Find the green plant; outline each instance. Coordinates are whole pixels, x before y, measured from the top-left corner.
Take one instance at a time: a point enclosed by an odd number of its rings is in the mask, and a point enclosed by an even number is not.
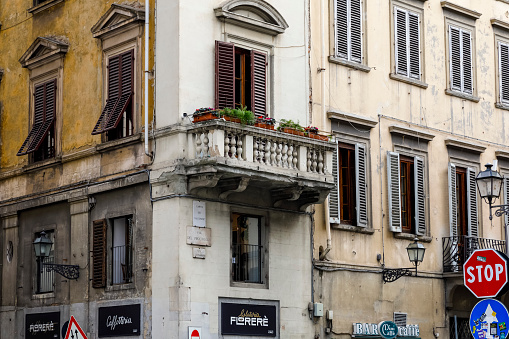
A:
[[[249,110],[248,111],[246,106],[244,106],[240,108],[225,108],[219,111],[219,116],[226,116],[239,119],[240,120],[242,124],[246,124],[250,125],[254,124],[255,120],[255,117],[253,112]]]
[[[278,126],[277,130],[280,131],[284,128],[288,128],[295,129],[295,130],[303,132],[304,130],[304,128],[300,125],[298,121],[296,122],[292,121],[294,120],[281,119],[279,122],[279,126]]]

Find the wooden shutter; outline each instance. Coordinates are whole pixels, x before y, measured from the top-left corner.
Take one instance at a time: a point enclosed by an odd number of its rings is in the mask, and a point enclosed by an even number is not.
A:
[[[463,92],[470,94],[474,93],[473,92],[473,79],[472,56],[472,38],[471,33],[463,30],[461,30],[462,42],[462,60],[463,60],[462,64],[463,86]]]
[[[258,116],[262,116],[266,115],[266,101],[267,65],[267,55],[268,54],[252,50],[251,53],[251,70],[252,108],[252,112]]]
[[[416,79],[421,79],[420,62],[420,57],[421,53],[420,48],[420,32],[419,15],[415,13],[408,12],[408,20],[409,24],[408,28],[409,36],[409,76]]]
[[[387,164],[388,186],[388,194],[389,216],[389,224],[391,232],[402,232],[401,217],[400,178],[400,158],[398,153],[391,152],[387,152]]]
[[[215,44],[215,108],[220,109],[228,107],[233,109],[235,105],[234,99],[235,101],[235,60],[234,56],[235,52],[234,48],[234,44],[220,41],[216,41]]]
[[[476,175],[475,170],[471,168],[467,168],[467,198],[468,220],[468,235],[474,237],[478,237],[478,226],[477,205],[477,201],[476,180],[475,182]]]
[[[362,8],[361,0],[350,0],[350,37],[351,60],[356,62],[361,63],[362,59]]]
[[[336,56],[342,58],[348,59],[348,44],[349,46],[348,37],[349,24],[348,17],[348,5],[347,0],[336,0],[335,3],[336,6],[335,11],[335,18],[336,30],[335,28],[336,36],[335,40],[336,42]]]
[[[34,121],[31,130],[22,145],[17,154],[18,157],[35,151],[38,149],[54,123],[56,112],[56,79],[34,87]]]
[[[367,227],[368,222],[367,209],[367,191],[366,168],[366,149],[365,145],[361,144],[355,144],[355,164],[356,186],[356,214],[357,226],[363,227]]]
[[[450,236],[454,237],[458,237],[457,226],[457,208],[456,185],[456,167],[453,163],[449,163],[448,170],[448,179],[449,201],[449,214],[450,232]]]
[[[461,91],[462,89],[462,80],[461,61],[462,55],[461,50],[460,29],[454,27],[449,25],[449,37],[450,71],[450,83],[451,89]]]
[[[396,73],[407,76],[408,74],[408,66],[407,43],[407,12],[396,7],[394,8],[395,42],[395,51]]]
[[[414,157],[414,181],[415,213],[414,211],[415,216],[416,234],[422,235],[426,234],[425,202],[425,190],[424,163],[424,159],[420,157]]]
[[[500,98],[500,102],[509,103],[509,45],[498,42],[499,52],[499,82]]]
[[[335,187],[331,191],[329,195],[329,213],[330,223],[340,224],[340,208],[339,185],[339,161],[338,163],[339,149],[337,142],[336,147],[333,153],[333,158],[332,175],[333,173]]]
[[[107,239],[106,232],[107,228],[107,224],[105,219],[101,220],[93,221],[93,265],[92,284],[94,288],[100,288],[106,286],[106,250],[107,246],[106,243]]]

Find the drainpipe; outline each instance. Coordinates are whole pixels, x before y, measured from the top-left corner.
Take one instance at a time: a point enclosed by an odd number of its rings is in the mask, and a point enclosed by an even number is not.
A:
[[[149,105],[148,107],[149,99],[148,101],[149,93],[149,12],[149,0],[145,0],[145,72],[144,70],[145,76],[145,87],[144,110],[145,119],[144,124],[144,132],[145,141],[144,139],[145,149],[145,154],[151,158],[152,158],[152,154],[149,152],[148,139],[148,121]]]

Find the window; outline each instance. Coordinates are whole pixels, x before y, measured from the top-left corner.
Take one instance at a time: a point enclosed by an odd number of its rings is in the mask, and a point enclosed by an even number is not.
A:
[[[339,58],[358,63],[363,63],[362,15],[362,0],[334,0],[335,30],[335,56]]]
[[[368,222],[367,213],[367,191],[366,168],[366,148],[364,144],[354,144],[338,143],[338,146],[333,155],[333,173],[336,187],[330,194],[329,198],[330,220],[331,223],[348,225],[366,227]]]
[[[405,156],[395,152],[387,152],[387,159],[388,187],[390,228],[392,232],[425,235],[426,231],[425,204],[424,161],[423,157],[413,156]]]
[[[107,69],[107,89],[108,97],[98,121],[93,129],[92,134],[98,134],[106,132],[106,138],[108,141],[122,138],[133,134],[133,107],[134,85],[133,81],[134,65],[134,49],[108,58]]]
[[[233,282],[256,283],[260,284],[264,283],[264,248],[262,244],[264,243],[264,236],[263,218],[259,216],[255,216],[246,214],[232,213],[231,237],[232,245],[231,273]]]
[[[509,105],[509,43],[498,41],[498,61],[499,83],[499,102],[506,105]]]
[[[475,179],[476,175],[475,169],[466,167],[461,167],[457,166],[453,163],[449,163],[448,175],[449,177],[449,194],[450,216],[450,233],[452,237],[459,237],[454,240],[463,243],[464,236],[478,237],[477,216],[477,196]]]
[[[394,16],[394,42],[395,48],[394,52],[395,62],[395,70],[396,74],[418,80],[421,80],[421,56],[420,21],[420,14],[405,8],[396,6],[393,8]]]
[[[469,30],[451,25],[448,26],[449,45],[449,56],[450,78],[450,88],[453,90],[468,94],[473,94],[473,63],[472,48],[473,44],[472,39],[472,32]]]
[[[220,109],[229,107],[230,108],[245,106],[258,116],[263,116],[267,114],[267,53],[255,50],[251,50],[235,46],[233,43],[217,41],[215,42],[216,64],[216,74],[215,78],[216,84],[215,107]]]
[[[55,271],[47,271],[43,264],[50,264],[54,263],[55,234],[53,230],[48,230],[50,231],[45,231],[47,239],[50,239],[53,244],[51,247],[49,256],[42,258],[37,258],[37,263],[36,270],[37,268],[36,280],[36,293],[46,293],[54,291],[55,281]],[[40,236],[42,232],[39,232],[35,234],[34,240]]]

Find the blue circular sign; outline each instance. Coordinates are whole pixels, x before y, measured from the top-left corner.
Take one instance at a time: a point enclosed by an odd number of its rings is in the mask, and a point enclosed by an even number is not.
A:
[[[379,333],[382,337],[383,338],[388,339],[392,339],[396,337],[398,333],[398,328],[396,324],[394,322],[390,321],[383,321],[378,324],[378,327]]]
[[[505,339],[508,337],[509,315],[507,309],[500,301],[493,299],[484,299],[477,303],[471,312],[469,324],[471,333],[475,339]]]

